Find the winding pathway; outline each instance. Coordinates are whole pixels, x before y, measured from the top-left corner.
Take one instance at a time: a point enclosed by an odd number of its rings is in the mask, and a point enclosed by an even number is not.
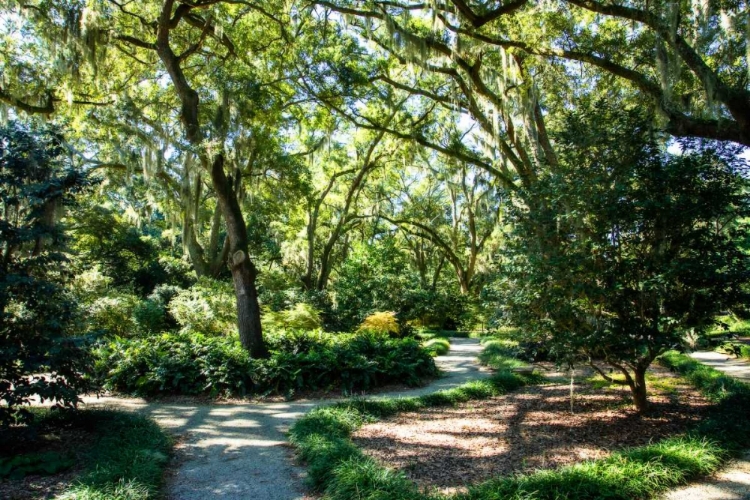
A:
[[[293,463],[290,451],[287,447],[285,433],[294,421],[312,409],[331,400],[306,400],[278,403],[210,404],[212,405],[154,403],[139,399],[109,398],[85,398],[85,402],[90,406],[102,406],[135,411],[151,417],[162,426],[180,436],[178,465],[168,481],[167,495],[170,500],[291,500],[304,498],[304,470]],[[478,340],[453,338],[450,353],[435,359],[446,375],[424,387],[412,390],[378,394],[374,397],[399,396],[415,396],[457,386],[469,381],[487,376],[488,372],[480,371],[476,357],[482,349]]]

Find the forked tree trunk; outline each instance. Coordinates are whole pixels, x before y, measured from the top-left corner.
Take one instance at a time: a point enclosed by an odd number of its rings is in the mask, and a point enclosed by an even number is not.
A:
[[[268,351],[263,340],[257,291],[255,283],[258,272],[249,258],[247,229],[236,194],[224,171],[224,154],[220,153],[212,158],[205,156],[201,158],[203,168],[210,168],[212,182],[226,226],[229,243],[229,262],[234,284],[237,305],[239,334],[242,345],[254,358],[268,357]],[[154,49],[164,64],[181,102],[180,114],[187,140],[195,147],[201,146],[203,138],[199,117],[199,94],[190,86],[181,66],[187,52],[178,57],[170,46],[170,33],[179,23],[183,15],[172,17],[175,0],[164,0],[161,12],[159,16],[156,43],[148,47]],[[186,3],[181,3],[177,10],[194,8]],[[197,50],[201,46],[196,44],[193,48]]]

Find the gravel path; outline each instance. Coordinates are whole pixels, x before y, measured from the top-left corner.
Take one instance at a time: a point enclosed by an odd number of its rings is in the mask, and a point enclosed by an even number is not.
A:
[[[750,453],[746,453],[743,457],[732,462],[726,467],[707,481],[677,489],[664,496],[662,500],[750,500]],[[738,360],[724,354],[700,351],[690,354],[694,359],[746,382],[750,382],[750,362]]]
[[[312,409],[331,400],[301,401],[274,403],[214,404],[210,405],[188,404],[151,403],[141,399],[107,398],[84,398],[90,406],[104,406],[140,412],[152,418],[161,425],[180,436],[178,465],[168,482],[167,495],[170,500],[290,500],[304,498],[304,470],[293,463],[290,450],[286,446],[286,432],[294,421]],[[446,375],[423,388],[380,394],[376,397],[415,396],[457,386],[469,381],[487,376],[488,372],[480,371],[476,357],[482,349],[478,340],[453,338],[450,353],[435,359]]]
[[[699,351],[691,354],[692,357],[700,362],[746,382],[750,383],[750,362],[742,359],[737,359],[729,355],[710,351]]]

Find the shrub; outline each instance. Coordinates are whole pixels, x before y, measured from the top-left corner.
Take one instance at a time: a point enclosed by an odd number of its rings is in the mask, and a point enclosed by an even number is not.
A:
[[[170,301],[168,307],[169,312],[184,332],[194,332],[211,335],[224,335],[236,331],[237,314],[236,309],[236,298],[231,284],[203,277],[192,287],[178,292]]]
[[[289,309],[277,312],[267,309],[264,313],[262,319],[264,328],[272,330],[288,329],[311,330],[322,329],[322,320],[319,311],[309,304],[300,302]]]
[[[134,312],[139,304],[140,300],[136,295],[123,292],[112,291],[108,295],[102,296],[94,300],[87,308],[87,315],[90,329],[102,331],[109,335],[118,336],[131,336],[137,333],[138,326],[134,317]]]
[[[76,195],[91,185],[84,173],[72,168],[60,134],[53,130],[30,131],[16,122],[0,127],[0,274],[0,427],[31,416],[24,408],[35,397],[68,407],[76,405],[79,392],[85,389],[83,374],[87,369],[87,360],[77,341],[71,338],[78,307],[67,288],[71,273],[65,253],[65,228],[57,222],[56,215],[75,202]]]
[[[262,394],[273,393],[289,395],[296,391],[324,389],[339,387],[346,391],[360,391],[391,383],[419,384],[423,379],[437,375],[437,369],[430,355],[413,339],[393,339],[377,334],[337,335],[318,333],[293,332],[285,335],[270,336],[268,343],[272,353],[270,359],[251,359],[235,338],[213,337],[196,334],[172,333],[146,339],[119,338],[100,344],[94,351],[96,377],[107,389],[141,395],[176,394],[245,395],[251,393]]]
[[[142,395],[171,394],[200,394],[205,393],[216,395],[246,394],[252,386],[252,367],[249,356],[236,340],[229,338],[209,337],[198,334],[170,333],[143,339],[136,338],[128,339],[119,337],[101,344],[94,350],[96,378],[109,390]]]
[[[370,331],[379,333],[394,334],[399,334],[399,324],[395,312],[389,311],[387,312],[376,312],[368,316],[359,326],[358,331]]]
[[[424,347],[432,356],[439,356],[444,355],[448,353],[450,349],[450,343],[447,339],[443,338],[434,338],[425,342]]]

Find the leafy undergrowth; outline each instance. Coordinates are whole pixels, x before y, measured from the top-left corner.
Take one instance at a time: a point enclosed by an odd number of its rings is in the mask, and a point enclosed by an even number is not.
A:
[[[434,338],[427,341],[423,344],[424,349],[428,351],[432,356],[440,356],[444,355],[448,353],[450,349],[450,341],[445,338]]]
[[[641,499],[650,498],[687,481],[716,471],[731,453],[750,445],[750,430],[746,424],[750,408],[750,387],[677,353],[668,353],[661,360],[662,364],[680,373],[715,404],[710,416],[689,433],[665,439],[660,442],[615,453],[604,459],[588,461],[558,469],[494,479],[470,488],[468,492],[454,495],[454,500],[504,500]],[[301,419],[290,431],[290,439],[309,468],[309,482],[314,489],[324,492],[325,498],[339,500],[354,498],[366,500],[418,500],[448,498],[434,491],[422,491],[402,473],[384,467],[363,453],[350,439],[351,434],[364,423],[405,411],[415,411],[429,406],[452,405],[469,400],[493,397],[535,381],[505,370],[488,381],[473,382],[458,388],[416,398],[358,401],[317,409]],[[492,357],[500,367],[512,365],[511,361],[503,359],[494,346]]]
[[[154,337],[125,339],[121,338],[103,344],[94,351],[97,377],[107,390],[139,395],[182,394],[186,395],[207,394],[214,396],[244,396],[252,394],[281,394],[289,397],[299,391],[310,391],[338,387],[347,392],[366,390],[393,383],[417,386],[424,380],[438,375],[438,370],[429,352],[413,339],[393,339],[386,335],[368,334],[349,335],[300,332],[269,338],[272,355],[269,359],[252,359],[235,338],[202,336],[197,334],[165,334]]]
[[[56,460],[48,460],[28,474],[55,474],[70,466],[63,461],[76,457],[78,470],[75,478],[61,490],[55,491],[55,498],[61,500],[144,500],[158,497],[172,445],[171,440],[153,421],[136,414],[106,410],[81,410],[73,412],[62,412],[39,410],[31,428],[19,434],[40,436],[31,442],[40,441],[44,447],[44,436],[60,436],[70,432],[77,440],[71,440],[64,455],[57,452],[45,453],[42,449],[28,455],[38,458],[56,456]],[[7,494],[2,490],[13,486],[12,482],[0,485],[0,498]],[[69,466],[45,470],[45,463],[47,467],[63,464]],[[18,463],[26,454],[19,453],[14,457]],[[13,444],[11,435],[6,444],[11,448]],[[23,487],[31,489],[30,483],[23,483]],[[19,446],[30,446],[24,440]]]

